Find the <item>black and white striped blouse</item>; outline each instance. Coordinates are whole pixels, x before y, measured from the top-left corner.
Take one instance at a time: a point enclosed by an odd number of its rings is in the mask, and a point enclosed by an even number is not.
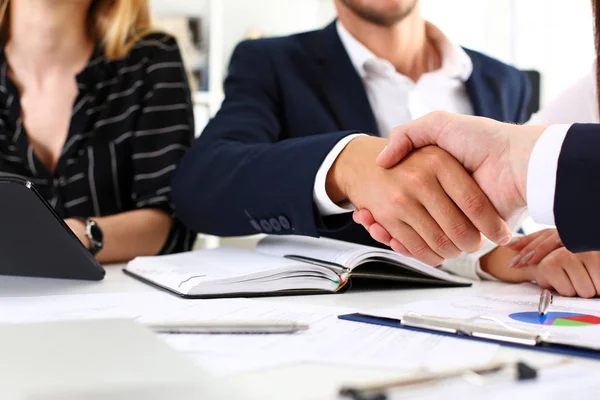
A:
[[[190,92],[179,49],[174,38],[163,34],[151,34],[141,39],[123,60],[108,61],[99,45],[85,69],[76,76],[79,92],[73,108],[68,136],[53,175],[36,157],[22,123],[19,91],[6,72],[8,66],[4,51],[0,53],[0,171],[25,177],[34,183],[38,190],[53,207],[61,218],[106,216],[137,209],[151,208],[164,210],[174,217],[174,209],[171,199],[170,179],[185,151],[190,147],[194,134],[193,111]],[[176,221],[162,252],[168,253],[190,250],[196,235]]]

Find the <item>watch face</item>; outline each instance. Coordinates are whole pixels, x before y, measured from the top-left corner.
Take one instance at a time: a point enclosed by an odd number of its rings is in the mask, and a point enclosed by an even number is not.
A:
[[[103,243],[103,233],[96,223],[92,221],[94,223],[90,223],[89,230],[90,230],[90,234],[92,239],[96,244],[101,246]]]

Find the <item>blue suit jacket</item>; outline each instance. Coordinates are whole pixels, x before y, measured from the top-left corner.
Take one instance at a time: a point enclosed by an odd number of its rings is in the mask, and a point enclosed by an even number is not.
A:
[[[600,251],[600,124],[574,124],[569,130],[563,143],[558,161],[557,175],[554,204],[555,221],[561,238],[566,247],[573,252]]]
[[[336,32],[335,23],[324,29],[285,37],[241,42],[233,53],[225,86],[225,99],[220,110],[181,162],[173,182],[173,194],[179,218],[195,231],[222,236],[231,236],[261,233],[278,234],[320,235],[366,244],[376,245],[364,229],[352,222],[350,214],[321,218],[313,202],[313,188],[316,174],[325,157],[337,142],[350,133],[361,132],[377,134],[377,125],[361,80],[354,68]],[[516,69],[476,52],[467,50],[473,62],[473,72],[465,87],[476,115],[509,122],[523,122],[530,92],[526,76]]]

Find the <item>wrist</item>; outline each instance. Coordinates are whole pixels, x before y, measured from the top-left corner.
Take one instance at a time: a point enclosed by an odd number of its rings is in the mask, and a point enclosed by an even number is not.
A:
[[[370,136],[360,136],[349,142],[339,155],[327,173],[326,182],[326,188],[327,194],[332,201],[337,204],[352,200],[350,194],[352,185],[357,181],[357,175],[361,170],[365,162],[370,163],[375,167],[375,160],[377,156],[383,149],[387,143],[386,139]],[[369,153],[364,152],[372,149],[373,156],[371,161],[369,158]]]
[[[510,135],[511,143],[511,150],[514,149],[514,157],[511,153],[511,164],[516,183],[517,189],[519,193],[519,208],[527,207],[527,180],[529,168],[529,164],[533,150],[538,140],[547,127],[543,126],[515,126],[515,131]]]
[[[73,232],[83,245],[89,250],[91,247],[91,242],[86,233],[87,223],[85,219],[79,218],[71,218],[72,223],[67,223]]]

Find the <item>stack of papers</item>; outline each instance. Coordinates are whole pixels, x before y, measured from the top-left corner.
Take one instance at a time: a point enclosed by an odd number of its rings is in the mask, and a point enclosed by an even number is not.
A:
[[[228,375],[299,363],[335,364],[408,370],[465,367],[488,362],[496,353],[498,346],[484,343],[470,343],[454,338],[339,320],[338,315],[354,311],[342,308],[305,306],[259,300],[240,299],[184,300],[162,293],[79,295],[0,299],[0,323],[39,322],[80,319],[127,318],[143,323],[178,321],[276,320],[309,323],[310,330],[286,335],[160,335],[170,346],[189,355],[198,363],[218,375]]]

